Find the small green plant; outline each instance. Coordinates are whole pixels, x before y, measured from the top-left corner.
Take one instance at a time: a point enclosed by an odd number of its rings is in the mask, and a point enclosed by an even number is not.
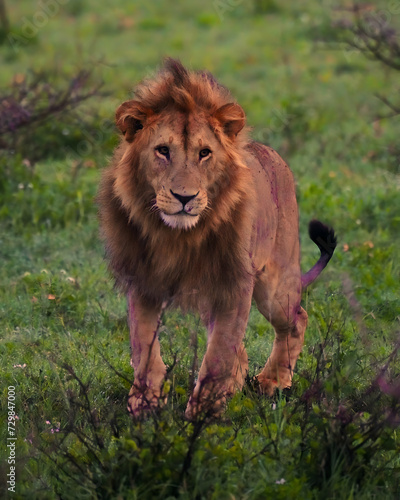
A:
[[[70,162],[70,170],[56,173],[55,162],[39,168],[31,164],[27,159],[23,160],[20,155],[0,157],[0,191],[2,195],[2,204],[0,208],[0,218],[6,226],[16,229],[28,228],[31,233],[35,230],[47,230],[85,222],[95,210],[94,206],[95,186],[87,183],[79,184],[84,176],[86,179],[96,177],[96,172],[90,167],[83,168],[80,173],[75,172],[79,164]]]

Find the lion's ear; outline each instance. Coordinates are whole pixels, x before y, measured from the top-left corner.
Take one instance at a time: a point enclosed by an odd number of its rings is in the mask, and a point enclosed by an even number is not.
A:
[[[242,129],[244,127],[246,119],[244,111],[238,104],[234,103],[228,103],[219,108],[214,114],[214,117],[220,122],[223,127],[225,133],[230,137],[236,136]]]
[[[144,123],[151,111],[145,109],[138,101],[131,100],[123,103],[119,106],[116,112],[116,124],[128,142],[132,142],[137,131],[143,128]]]

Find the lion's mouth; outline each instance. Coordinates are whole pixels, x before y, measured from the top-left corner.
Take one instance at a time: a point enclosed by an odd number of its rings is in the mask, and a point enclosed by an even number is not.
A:
[[[186,230],[190,229],[196,225],[199,219],[199,214],[192,214],[182,210],[173,214],[168,214],[162,211],[160,213],[161,218],[166,225],[172,228],[182,229]]]
[[[173,214],[165,214],[167,215],[171,215],[178,216],[187,215],[192,217],[196,217],[199,215],[197,214],[193,214],[182,209],[182,210]]]

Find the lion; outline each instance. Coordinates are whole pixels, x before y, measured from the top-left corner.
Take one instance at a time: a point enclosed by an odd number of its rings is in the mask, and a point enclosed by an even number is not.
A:
[[[252,301],[276,330],[271,355],[257,378],[259,390],[266,395],[291,386],[296,362],[302,348],[307,324],[307,313],[301,306],[301,292],[319,275],[332,256],[336,245],[334,230],[317,221],[310,222],[309,233],[322,254],[312,269],[302,276],[300,266],[298,210],[292,171],[272,148],[250,140],[244,111],[209,72],[190,72],[177,60],[168,58],[156,77],[140,82],[135,91],[135,98],[120,105],[116,112],[116,125],[123,135],[109,167],[103,172],[98,195],[100,224],[110,268],[118,285],[127,295],[132,365],[134,369],[134,381],[128,397],[128,409],[133,416],[140,416],[152,411],[164,400],[163,387],[166,376],[166,367],[161,357],[158,333],[161,313],[166,305],[199,314],[208,331],[208,346],[185,412],[189,420],[206,411],[216,415],[222,413],[227,398],[243,387],[248,371],[248,359],[243,342]]]

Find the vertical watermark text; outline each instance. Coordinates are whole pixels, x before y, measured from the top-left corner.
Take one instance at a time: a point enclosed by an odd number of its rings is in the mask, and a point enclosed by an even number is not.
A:
[[[7,400],[8,404],[7,433],[7,461],[8,465],[7,482],[8,491],[15,493],[16,491],[16,440],[17,442],[16,423],[17,418],[15,411],[15,386],[8,386],[8,396]]]

